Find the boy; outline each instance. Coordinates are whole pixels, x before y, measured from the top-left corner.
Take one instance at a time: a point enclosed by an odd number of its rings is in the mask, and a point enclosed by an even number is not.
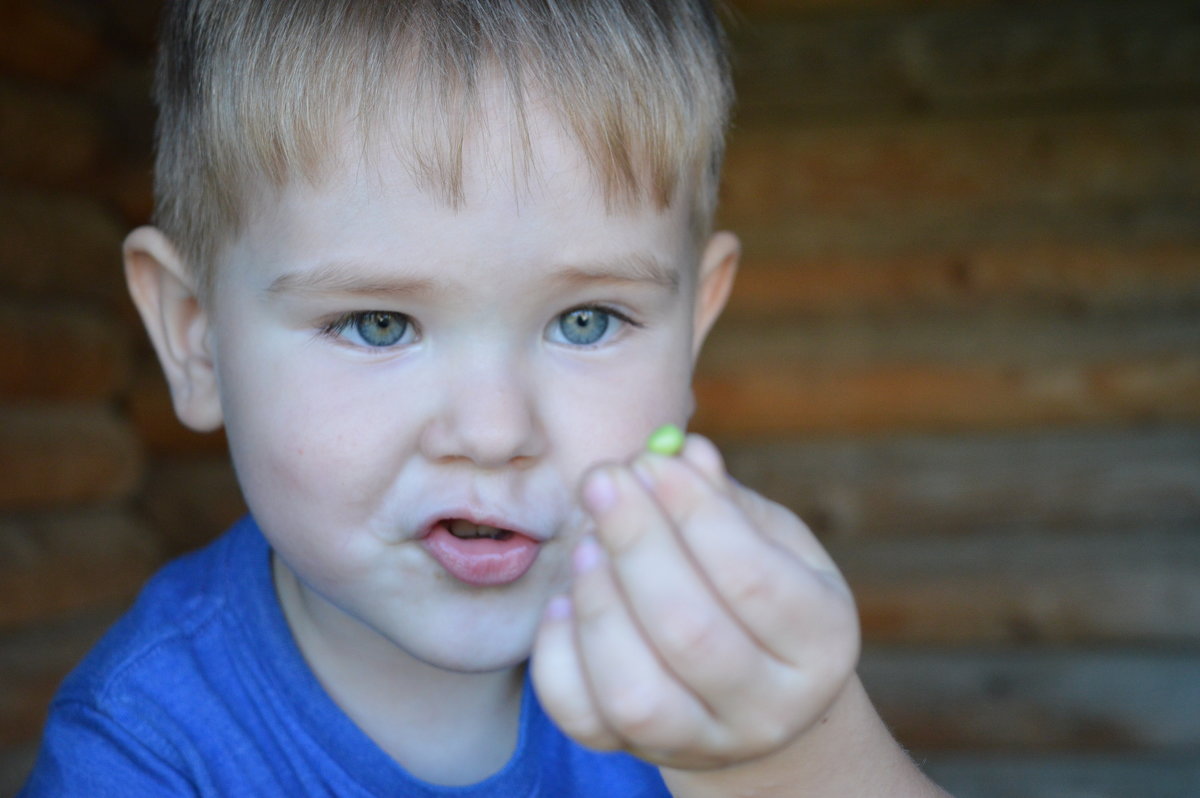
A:
[[[157,228],[136,229],[125,242],[126,275],[185,424],[200,431],[223,425],[251,515],[206,550],[169,565],[64,686],[55,702],[27,795],[854,796],[936,795],[880,725],[853,672],[859,643],[852,599],[832,563],[797,518],[729,480],[712,444],[692,435],[678,457],[638,452],[651,429],[689,417],[691,366],[730,289],[739,251],[732,234],[708,234],[730,93],[721,37],[711,10],[700,2],[497,0],[180,0],[167,9],[158,80]]]

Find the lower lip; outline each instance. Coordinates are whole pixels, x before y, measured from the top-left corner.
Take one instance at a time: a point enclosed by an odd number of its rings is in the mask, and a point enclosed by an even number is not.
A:
[[[483,587],[506,585],[520,579],[532,565],[539,552],[538,542],[524,535],[514,533],[508,539],[500,540],[486,538],[466,539],[455,537],[444,525],[438,524],[422,541],[426,550],[450,575],[469,585]]]

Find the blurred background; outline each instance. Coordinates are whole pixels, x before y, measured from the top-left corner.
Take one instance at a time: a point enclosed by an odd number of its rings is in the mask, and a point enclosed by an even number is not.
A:
[[[696,427],[719,440],[737,477],[795,509],[813,526],[843,567],[859,598],[866,644],[861,673],[887,722],[928,771],[961,798],[1194,798],[1200,794],[1200,7],[1194,2],[986,2],[982,0],[742,0],[733,4],[740,102],[723,188],[722,222],[742,234],[746,255],[739,286],[701,361]],[[57,684],[164,560],[213,538],[243,509],[219,436],[194,436],[179,425],[121,280],[118,246],[125,231],[149,217],[152,110],[147,99],[157,0],[3,0],[0,4],[0,796],[13,793],[32,762],[46,706]]]

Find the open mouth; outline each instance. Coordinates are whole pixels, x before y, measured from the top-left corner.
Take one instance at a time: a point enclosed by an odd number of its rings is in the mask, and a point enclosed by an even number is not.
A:
[[[459,518],[446,518],[436,522],[422,541],[424,548],[450,575],[467,584],[480,587],[505,585],[521,578],[537,558],[540,547],[539,541],[521,532]]]
[[[461,540],[484,539],[503,541],[511,539],[515,533],[513,531],[491,526],[477,524],[461,519],[447,519],[442,523],[450,534]]]

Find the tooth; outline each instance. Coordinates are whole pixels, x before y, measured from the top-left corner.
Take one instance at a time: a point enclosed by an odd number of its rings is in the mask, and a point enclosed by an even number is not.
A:
[[[509,530],[487,525],[479,525],[460,519],[447,521],[446,526],[450,533],[461,539],[489,538],[491,539],[506,540],[514,534]]]

